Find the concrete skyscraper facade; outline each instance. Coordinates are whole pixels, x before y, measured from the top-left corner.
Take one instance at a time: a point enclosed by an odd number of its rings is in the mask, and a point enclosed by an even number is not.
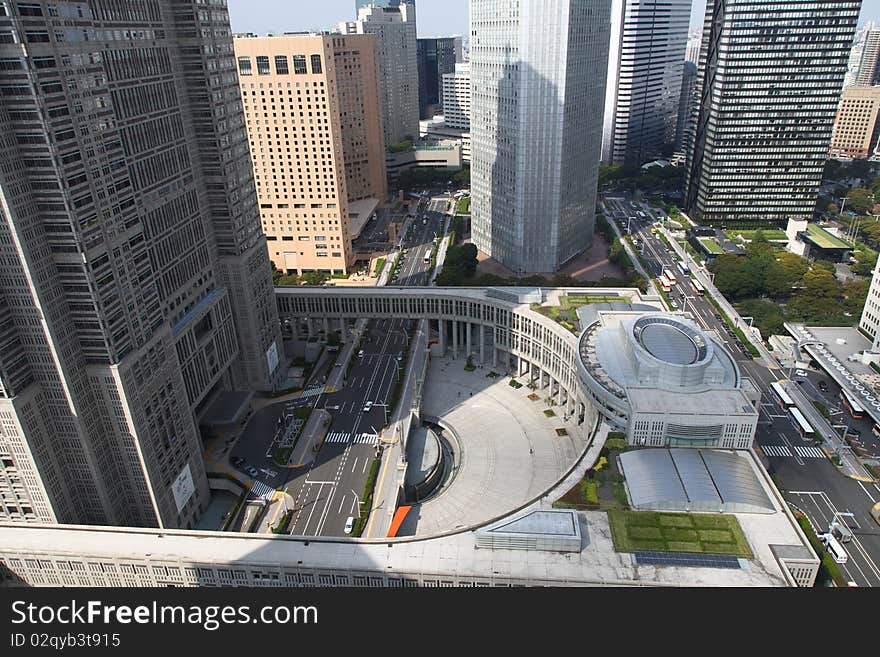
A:
[[[687,148],[686,207],[694,220],[704,223],[783,223],[789,219],[806,220],[813,216],[860,6],[860,0],[797,0],[771,5],[759,0],[712,0],[707,6],[698,76],[698,105]]]
[[[0,520],[191,528],[210,500],[197,417],[218,390],[247,387],[269,389],[277,381],[280,332],[265,241],[261,234],[225,6],[204,11],[203,3],[160,0],[68,3],[3,3],[0,21],[0,86],[4,92],[0,115]]]
[[[442,75],[442,102],[444,118],[446,127],[463,130],[469,130],[471,117],[471,89],[470,64],[456,64],[454,72]]]
[[[880,83],[880,48],[880,30],[869,30],[865,35],[862,46],[857,75],[855,81],[855,86],[872,86]]]
[[[456,37],[446,37],[442,38],[417,39],[419,94],[420,119],[430,119],[441,106],[441,87],[443,75],[454,71],[456,62]]]
[[[419,138],[419,86],[417,52],[416,8],[414,3],[402,2],[397,6],[381,6],[374,4],[359,7],[357,20],[340,24],[339,29],[342,34],[373,34],[376,38],[380,98],[382,106],[383,127],[386,147],[395,144],[409,137]]]
[[[604,0],[524,0],[514,3],[491,0],[472,0],[470,54],[472,89],[472,175],[472,238],[478,248],[515,272],[552,272],[593,243],[597,179],[601,145],[601,125],[596,119],[603,110],[610,27],[609,3]]]
[[[375,198],[374,206],[384,201],[386,194],[385,156],[378,90],[375,37],[371,35],[325,35],[235,37],[234,44],[263,230],[268,239],[269,257],[277,268],[292,273],[318,272],[330,274],[346,273],[353,262],[351,203]]]
[[[611,44],[605,107],[602,162],[612,165],[640,165],[657,157],[670,155],[674,145],[682,79],[682,62],[685,58],[692,0],[612,0],[612,36],[620,41]]]
[[[842,95],[834,127],[829,153],[829,157],[841,159],[856,159],[869,157],[875,152],[878,138],[878,113],[880,113],[880,86],[867,87],[853,86],[844,89]]]

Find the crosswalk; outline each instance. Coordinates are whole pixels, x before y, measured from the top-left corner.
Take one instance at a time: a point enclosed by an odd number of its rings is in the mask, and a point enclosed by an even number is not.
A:
[[[793,446],[794,453],[801,458],[826,458],[825,454],[820,448],[812,446]],[[791,450],[788,446],[778,445],[762,445],[761,448],[767,457],[792,457],[793,455]]]
[[[253,484],[251,491],[254,496],[258,498],[262,498],[268,500],[273,496],[275,490],[261,481],[256,480]]]
[[[305,390],[301,393],[300,398],[310,397],[322,394],[324,391],[324,386],[314,386]]]
[[[334,443],[348,443],[374,445],[378,444],[378,435],[369,433],[360,433],[353,437],[351,433],[347,432],[330,432],[325,439],[325,442]]]

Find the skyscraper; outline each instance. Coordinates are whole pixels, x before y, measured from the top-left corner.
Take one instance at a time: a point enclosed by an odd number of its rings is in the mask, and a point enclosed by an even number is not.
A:
[[[861,56],[855,82],[855,86],[872,86],[880,83],[880,49],[880,30],[869,30],[866,34],[862,45]]]
[[[693,219],[705,223],[758,223],[810,219],[814,211],[861,2],[857,0],[795,0],[770,6],[760,0],[710,0],[707,6],[698,78],[698,106],[687,155],[686,206]]]
[[[853,86],[843,90],[839,108],[835,121],[828,157],[848,159],[866,158],[873,154],[877,145],[878,137],[880,105],[880,86],[866,87]]]
[[[340,23],[339,29],[342,34],[374,34],[377,41],[380,98],[382,105],[384,134],[386,147],[408,138],[417,138],[419,134],[419,87],[417,53],[416,12],[414,3],[403,2],[396,6],[380,6],[373,4],[359,7],[357,21]]]
[[[612,34],[621,41],[611,44],[607,90],[606,94],[602,162],[613,165],[640,165],[657,157],[670,155],[674,144],[682,78],[682,61],[685,57],[692,0],[612,0]]]
[[[687,131],[696,102],[695,92],[697,79],[697,65],[693,62],[686,60],[682,64],[682,80],[676,124],[675,145],[675,151],[680,153],[687,143]]]
[[[354,258],[352,241],[377,205],[386,197],[385,157],[378,91],[375,37],[371,35],[301,35],[270,37],[235,37],[234,44],[263,228],[267,236],[270,258],[277,268],[292,273],[320,272],[330,274],[346,273]]]
[[[280,333],[265,242],[261,235],[225,7],[203,13],[201,3],[161,0],[119,1],[82,3],[4,3],[0,23],[0,85],[4,97],[0,113],[0,349],[0,520],[178,527],[192,527],[210,499],[196,418],[220,389],[271,388],[279,375]]]
[[[471,117],[471,87],[470,64],[456,64],[454,72],[442,75],[442,100],[444,119],[446,127],[463,130],[469,130]]]
[[[515,272],[551,272],[592,244],[598,168],[601,145],[601,127],[595,119],[603,109],[610,25],[609,3],[604,0],[522,0],[518,4],[485,0],[471,0],[472,159],[472,237],[478,248]]]
[[[440,108],[440,95],[442,76],[455,70],[456,56],[456,37],[448,37],[444,38],[426,38],[417,40],[420,119],[430,119]]]

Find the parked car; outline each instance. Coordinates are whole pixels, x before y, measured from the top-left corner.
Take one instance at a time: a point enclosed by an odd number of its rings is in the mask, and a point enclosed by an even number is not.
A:
[[[247,466],[245,469],[246,472],[253,477],[257,477],[260,473],[252,466]]]
[[[818,382],[818,389],[823,392],[828,392],[828,384],[823,380]]]
[[[352,532],[353,528],[354,521],[354,517],[350,516],[349,516],[346,521],[344,528],[344,533],[349,534]]]
[[[795,371],[796,375],[803,377],[807,377],[808,375],[806,371],[802,370],[797,370]]]

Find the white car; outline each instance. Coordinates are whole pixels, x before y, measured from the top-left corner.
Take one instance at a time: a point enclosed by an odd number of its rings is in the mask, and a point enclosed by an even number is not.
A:
[[[344,533],[349,534],[352,532],[353,528],[354,521],[354,517],[350,516],[349,516],[346,521],[344,528]]]
[[[363,407],[362,411],[365,413],[370,411],[373,405],[373,401],[367,401]]]
[[[807,377],[808,375],[806,371],[802,370],[797,370],[795,371],[796,375],[803,377]]]

